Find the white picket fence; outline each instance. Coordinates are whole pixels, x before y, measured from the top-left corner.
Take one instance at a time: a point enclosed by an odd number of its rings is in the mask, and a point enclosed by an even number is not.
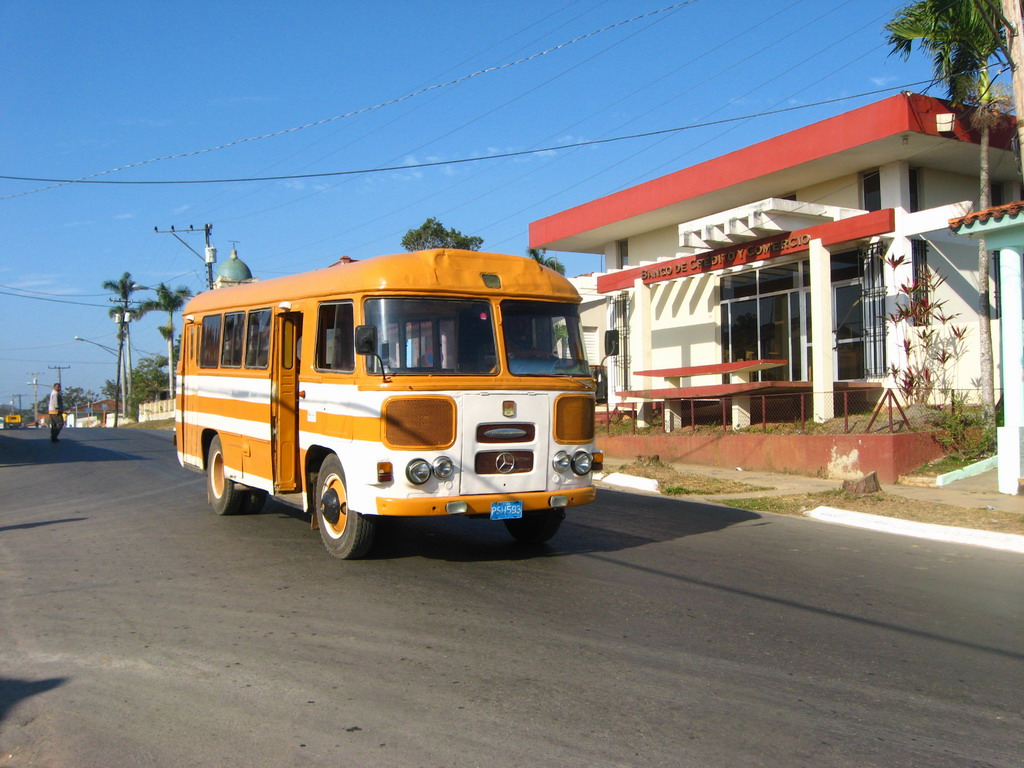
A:
[[[139,409],[139,423],[144,422],[169,419],[174,417],[175,401],[172,399],[140,404]]]

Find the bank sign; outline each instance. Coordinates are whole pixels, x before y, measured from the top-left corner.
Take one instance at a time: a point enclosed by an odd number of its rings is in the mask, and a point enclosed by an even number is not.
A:
[[[852,242],[892,232],[895,222],[893,209],[884,209],[836,221],[823,223],[800,231],[785,233],[740,245],[668,260],[645,266],[625,269],[597,276],[597,289],[600,294],[632,287],[637,279],[647,285],[706,273],[806,251],[811,241],[817,239],[825,246]]]
[[[675,260],[641,269],[640,276],[643,283],[650,284],[665,280],[688,276],[745,264],[787,254],[799,250],[806,249],[811,239],[810,234],[784,235],[734,248],[717,250]]]

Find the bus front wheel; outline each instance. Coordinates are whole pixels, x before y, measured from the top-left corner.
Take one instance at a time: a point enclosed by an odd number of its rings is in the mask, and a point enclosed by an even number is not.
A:
[[[320,536],[328,552],[339,559],[357,559],[363,557],[369,550],[372,544],[376,519],[355,512],[348,507],[344,470],[336,455],[330,455],[323,462],[317,476],[315,511]]]
[[[525,544],[538,544],[546,542],[552,538],[559,529],[565,515],[564,509],[550,509],[530,514],[518,519],[507,519],[504,523],[509,533],[518,541]]]
[[[214,436],[209,447],[207,458],[207,475],[208,499],[217,515],[230,515],[237,514],[241,509],[244,499],[244,494],[237,484],[226,476],[223,450],[219,436]]]

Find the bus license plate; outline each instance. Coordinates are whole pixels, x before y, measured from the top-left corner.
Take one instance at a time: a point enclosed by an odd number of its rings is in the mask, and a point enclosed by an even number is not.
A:
[[[522,518],[523,514],[523,501],[503,501],[501,502],[494,502],[491,504],[490,519],[495,520],[513,519]]]

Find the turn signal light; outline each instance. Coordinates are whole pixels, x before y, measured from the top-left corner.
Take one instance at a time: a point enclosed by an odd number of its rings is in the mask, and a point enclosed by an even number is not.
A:
[[[377,483],[384,483],[393,482],[393,467],[391,462],[385,461],[377,462]]]

